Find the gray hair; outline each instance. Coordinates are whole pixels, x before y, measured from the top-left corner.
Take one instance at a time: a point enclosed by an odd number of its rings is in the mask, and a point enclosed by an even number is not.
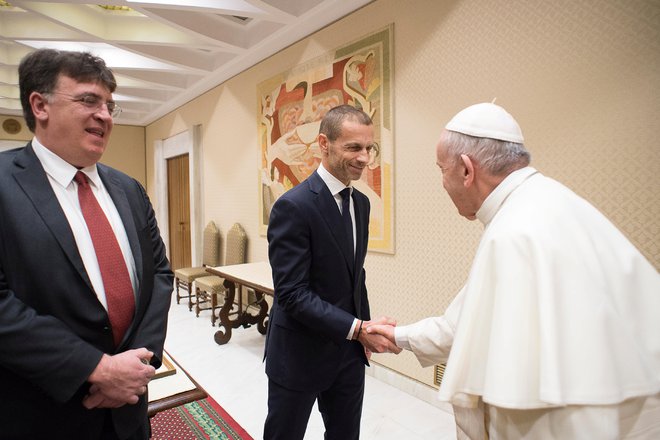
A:
[[[457,158],[464,153],[491,174],[497,176],[501,176],[506,175],[518,169],[528,166],[531,161],[531,156],[522,143],[518,143],[487,138],[476,137],[448,130],[444,130],[442,136],[443,141],[446,146],[448,155],[453,158]]]

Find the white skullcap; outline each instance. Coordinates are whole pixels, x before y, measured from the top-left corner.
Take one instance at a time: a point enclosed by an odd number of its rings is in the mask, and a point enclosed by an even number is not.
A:
[[[468,107],[461,111],[453,117],[445,127],[447,130],[461,133],[472,136],[484,138],[489,138],[518,143],[523,143],[523,137],[522,132],[517,122],[508,112],[498,105],[491,103],[480,103]]]

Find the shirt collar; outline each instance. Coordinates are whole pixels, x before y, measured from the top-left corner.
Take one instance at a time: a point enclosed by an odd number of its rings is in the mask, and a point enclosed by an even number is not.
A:
[[[499,210],[501,206],[509,195],[524,181],[529,177],[538,171],[532,167],[525,167],[509,174],[486,198],[479,209],[476,214],[477,219],[485,226],[487,226]]]
[[[32,140],[32,146],[35,153],[46,173],[56,182],[64,188],[67,188],[71,183],[77,171],[81,171],[85,173],[92,184],[97,187],[100,187],[101,183],[96,164],[80,169],[80,170],[67,162],[42,144],[35,136]]]
[[[348,186],[346,186],[323,167],[322,162],[317,169],[317,172],[328,188],[333,196],[335,196]],[[347,187],[351,188],[351,194],[352,192],[352,184]]]

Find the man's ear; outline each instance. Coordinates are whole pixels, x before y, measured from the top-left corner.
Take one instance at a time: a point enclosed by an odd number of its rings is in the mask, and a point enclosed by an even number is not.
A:
[[[470,157],[464,154],[460,155],[464,167],[463,172],[463,184],[465,188],[470,187],[474,183],[475,175],[475,167],[473,162]]]
[[[327,154],[329,141],[326,135],[322,133],[321,132],[318,136],[318,141],[319,147],[323,153]]]
[[[36,120],[42,121],[46,121],[48,118],[48,100],[40,93],[36,92],[32,92],[29,97],[29,103]]]

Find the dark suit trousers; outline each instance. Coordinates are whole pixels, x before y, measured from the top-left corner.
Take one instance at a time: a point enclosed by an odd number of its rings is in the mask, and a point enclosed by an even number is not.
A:
[[[338,371],[326,374],[336,374],[336,378],[328,389],[319,391],[299,391],[287,389],[269,379],[268,414],[265,424],[264,433],[264,440],[303,440],[309,418],[314,403],[318,398],[318,406],[324,422],[326,440],[359,440],[361,414],[364,393],[365,367],[363,358],[364,348],[360,343],[353,341],[345,344],[346,349],[341,351],[343,358]]]
[[[105,415],[104,424],[100,439],[101,440],[149,440],[151,437],[151,431],[150,420],[145,419],[145,423],[140,425],[136,431],[128,437],[120,438],[116,432],[110,411],[107,411]]]

